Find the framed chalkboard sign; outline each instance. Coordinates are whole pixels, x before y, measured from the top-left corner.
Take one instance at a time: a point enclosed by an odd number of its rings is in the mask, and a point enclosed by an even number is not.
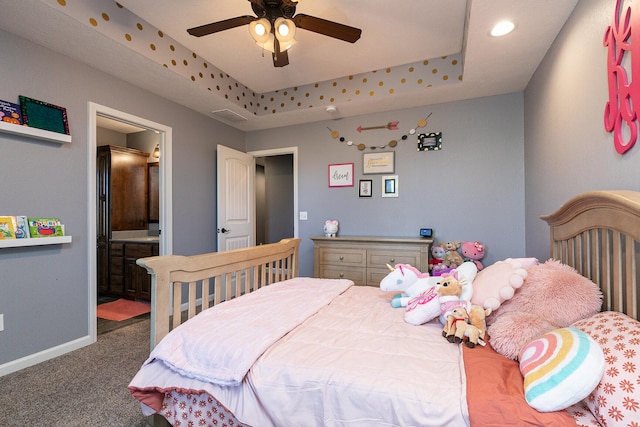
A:
[[[23,121],[23,124],[27,126],[69,135],[69,129],[68,125],[66,109],[62,107],[54,105],[20,95],[19,97]]]

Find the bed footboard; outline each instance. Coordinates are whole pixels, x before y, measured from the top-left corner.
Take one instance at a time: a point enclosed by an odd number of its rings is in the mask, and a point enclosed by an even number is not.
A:
[[[232,250],[191,256],[167,255],[137,259],[137,264],[147,269],[152,278],[151,285],[151,345],[152,349],[168,332],[201,311],[221,302],[256,290],[272,283],[297,277],[298,273],[298,251],[300,238],[291,238],[275,243]]]

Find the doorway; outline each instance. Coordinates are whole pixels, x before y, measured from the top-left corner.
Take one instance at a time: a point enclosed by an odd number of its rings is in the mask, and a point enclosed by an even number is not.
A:
[[[98,204],[97,191],[97,162],[96,158],[97,148],[98,122],[106,120],[122,126],[133,126],[140,129],[152,131],[158,135],[158,147],[161,158],[158,170],[159,202],[159,208],[158,231],[160,235],[158,251],[160,255],[172,254],[172,189],[171,185],[172,161],[172,131],[170,127],[103,106],[93,103],[89,103],[88,155],[89,175],[88,189],[89,195],[88,241],[89,259],[89,320],[89,330],[92,341],[95,342],[97,338],[97,322],[96,311],[98,291],[97,286],[97,249],[97,208]]]
[[[298,180],[297,147],[288,147],[284,148],[249,152],[256,160],[256,244],[276,243],[283,238],[299,237],[299,223],[297,215],[298,209]]]
[[[275,243],[283,238],[298,237],[298,221],[296,217],[298,206],[297,147],[257,151],[245,153],[218,144],[217,151],[217,209],[218,251],[268,243]],[[232,191],[229,185],[233,181]]]
[[[295,214],[293,206],[294,201],[293,194],[293,154],[281,154],[255,158],[256,168],[256,183],[255,187],[256,201],[256,245],[274,243],[284,238],[294,237],[294,222]]]

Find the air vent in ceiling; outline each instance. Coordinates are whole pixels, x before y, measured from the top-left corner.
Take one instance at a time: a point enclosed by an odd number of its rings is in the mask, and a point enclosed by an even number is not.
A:
[[[229,122],[236,122],[247,121],[247,118],[244,117],[228,109],[222,109],[216,110],[211,112],[214,118],[224,121]]]

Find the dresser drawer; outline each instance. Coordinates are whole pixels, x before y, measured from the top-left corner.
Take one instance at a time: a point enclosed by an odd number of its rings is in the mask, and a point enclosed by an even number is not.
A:
[[[386,265],[409,264],[424,272],[428,271],[428,256],[432,239],[401,237],[340,236],[336,237],[317,236],[311,238],[314,242],[314,277],[325,278],[343,278],[352,280],[358,285],[364,285],[379,287],[380,281],[390,272]]]
[[[366,267],[367,251],[363,249],[333,248],[321,248],[319,253],[321,265],[329,264],[335,266],[352,266],[359,267],[359,266]]]
[[[366,273],[366,268],[343,268],[336,266],[325,265],[320,267],[319,276],[320,278],[335,279],[348,279],[353,281],[357,285],[366,285],[366,278],[365,280]]]
[[[379,286],[381,280],[385,277],[390,273],[389,269],[385,267],[384,269],[380,269],[370,268],[367,269],[367,278],[366,283],[370,286]]]
[[[368,250],[368,267],[378,269],[385,269],[389,271],[386,265],[389,264],[394,267],[397,264],[409,264],[417,268],[422,271],[422,267],[420,264],[421,256],[420,251],[414,250]]]

